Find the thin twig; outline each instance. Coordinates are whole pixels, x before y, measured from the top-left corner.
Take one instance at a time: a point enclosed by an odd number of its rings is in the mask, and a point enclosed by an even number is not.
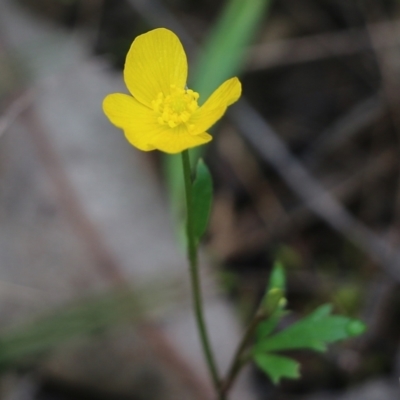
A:
[[[229,369],[226,377],[222,383],[221,390],[223,394],[226,394],[230,389],[240,371],[245,364],[247,360],[243,360],[243,355],[251,340],[256,329],[261,321],[267,317],[264,311],[260,308],[255,314],[249,325],[246,330],[237,348],[233,357],[231,365]]]
[[[335,122],[321,133],[318,137],[308,148],[306,153],[302,155],[303,162],[310,168],[316,168],[328,151],[332,152],[345,142],[349,140],[363,129],[369,126],[383,115],[386,108],[383,101],[379,95],[373,95],[358,103],[347,113],[335,120]]]
[[[89,252],[94,258],[97,269],[110,283],[123,286],[126,282],[122,271],[117,259],[105,242],[97,227],[85,213],[67,174],[51,141],[48,132],[34,108],[29,108],[25,114],[23,122],[29,127],[33,142],[37,148],[39,156],[57,191],[60,203],[77,235],[80,235]],[[144,320],[139,329],[143,336],[148,338],[155,347],[161,358],[174,368],[190,387],[199,393],[200,398],[206,399],[210,398],[208,387],[203,382],[173,347],[163,332],[156,325]]]
[[[4,112],[0,113],[0,139],[23,112],[28,109],[33,102],[33,89],[24,92],[18,97],[8,106]]]
[[[333,32],[307,36],[300,38],[294,38],[277,40],[269,43],[254,45],[249,49],[248,56],[247,70],[253,71],[320,60],[328,58],[339,57],[343,57],[367,51],[371,49],[368,35],[374,36],[374,46],[378,49],[387,49],[396,48],[400,39],[400,34],[396,33],[400,30],[400,21],[394,21],[389,23],[395,28],[395,34],[388,36],[385,33],[388,27],[389,22],[369,24],[365,28],[357,29],[349,29],[342,32]]]
[[[398,52],[400,44],[400,38],[398,34],[400,30],[399,26],[390,20],[386,24],[381,36],[385,41],[393,41],[396,47],[395,51],[387,51],[391,49],[380,48],[378,39],[374,33],[370,28],[370,25],[367,25],[367,31],[369,35],[370,45],[375,54],[377,65],[382,81],[382,90],[389,114],[390,119],[398,137],[398,143],[400,138],[400,117],[398,111],[400,107],[400,100],[398,95],[400,88],[400,80],[398,77],[398,67],[400,59]],[[380,7],[380,3],[370,2],[367,3],[359,2],[362,11],[367,21],[377,17],[382,17],[383,11]],[[398,179],[395,206],[395,215],[394,219],[397,226],[400,222],[400,173]]]
[[[386,241],[356,219],[335,199],[321,185],[289,151],[284,143],[264,119],[244,100],[240,100],[229,113],[230,118],[237,126],[243,135],[252,146],[255,152],[259,154],[264,160],[274,167],[289,186],[303,202],[305,206],[334,229],[345,236],[359,247],[374,260],[380,263],[387,273],[400,282],[400,253],[389,245]]]

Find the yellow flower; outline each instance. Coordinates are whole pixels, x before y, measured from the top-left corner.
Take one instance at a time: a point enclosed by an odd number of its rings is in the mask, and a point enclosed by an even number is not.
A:
[[[178,153],[186,149],[204,144],[213,139],[206,131],[218,120],[222,117],[228,106],[237,101],[241,93],[241,84],[236,77],[227,80],[214,92],[202,106],[198,105],[199,94],[186,87],[187,77],[187,58],[181,43],[175,33],[163,28],[159,28],[137,37],[133,42],[127,56],[124,69],[124,80],[128,89],[132,96],[118,93],[108,95],[103,101],[103,110],[112,123],[123,130],[128,141],[134,146],[144,151],[148,151],[156,149],[169,153]]]

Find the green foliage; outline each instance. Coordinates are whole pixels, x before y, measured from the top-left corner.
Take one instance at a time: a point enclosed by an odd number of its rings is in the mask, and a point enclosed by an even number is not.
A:
[[[366,331],[366,326],[363,322],[359,320],[354,319],[352,320],[351,320],[347,327],[347,329],[349,337],[353,337],[358,336],[362,334]]]
[[[200,159],[197,164],[195,179],[193,184],[192,193],[193,231],[196,241],[199,242],[206,230],[208,223],[211,208],[213,191],[211,175],[205,163]]]
[[[246,51],[262,21],[263,17],[271,4],[271,0],[229,0],[218,21],[210,33],[205,43],[193,78],[190,83],[190,87],[194,88],[201,96],[200,100],[205,99],[225,80],[239,73],[243,64]],[[179,155],[165,155],[163,159],[163,166],[168,184],[171,207],[174,216],[178,222],[182,214],[184,188],[181,176],[181,161]],[[205,147],[201,146],[190,151],[191,157],[195,162]]]
[[[287,378],[296,379],[300,377],[300,364],[292,359],[287,357],[271,354],[259,353],[255,354],[253,359],[257,366],[269,376],[274,384],[278,384],[282,378]]]
[[[79,337],[95,334],[122,324],[139,322],[149,312],[153,314],[182,301],[183,286],[180,276],[169,277],[161,276],[143,284],[134,291],[128,288],[113,290],[61,307],[55,311],[37,318],[33,321],[16,326],[0,332],[0,370],[6,370],[26,360],[34,362],[36,358],[72,339]]]
[[[327,350],[327,344],[362,334],[365,330],[365,325],[360,321],[338,315],[331,315],[332,308],[330,304],[322,305],[309,315],[303,318],[281,331],[274,333],[281,319],[289,312],[285,310],[286,303],[284,302],[285,276],[283,267],[278,261],[273,268],[267,290],[261,306],[267,316],[257,327],[255,344],[251,350],[251,356],[256,365],[268,375],[274,383],[279,383],[281,378],[299,378],[299,366],[297,362],[289,358],[275,354],[276,351],[284,351],[296,349],[308,349],[321,352]]]
[[[136,295],[132,292],[126,290],[109,293],[59,310],[55,313],[41,318],[31,323],[13,329],[0,335],[0,368],[4,369],[27,357],[39,355],[72,338],[82,335],[90,334],[114,325],[119,322],[137,318],[141,314],[141,306]]]
[[[354,332],[350,329],[354,322],[352,319],[342,316],[334,316],[330,315],[331,311],[331,305],[327,304],[316,309],[312,314],[293,324],[286,329],[274,335],[266,337],[258,342],[253,350],[257,353],[261,352],[278,351],[292,349],[309,349],[317,351],[326,351],[326,344],[345,339],[352,336]]]
[[[257,342],[259,342],[264,338],[271,334],[275,329],[280,321],[287,313],[286,311],[279,309],[273,312],[267,319],[263,321],[258,325],[256,333],[257,337]]]
[[[281,289],[283,291],[287,290],[286,289],[286,279],[284,269],[282,264],[280,261],[276,261],[273,266],[270,277],[268,286],[268,290],[275,288]]]
[[[273,288],[269,290],[268,290],[264,297],[264,298],[262,302],[262,308],[265,313],[265,314],[270,315],[274,313],[277,309],[283,309],[286,304],[286,300],[284,297],[284,292],[282,289],[278,288]]]
[[[286,288],[286,278],[282,263],[280,261],[276,261],[273,266],[270,276],[269,282],[263,300],[262,298],[261,306],[262,310],[268,317],[259,324],[257,328],[257,337],[260,338],[267,336],[274,330],[282,317],[288,313],[284,310],[287,303],[285,296]]]
[[[265,15],[267,10],[271,4],[271,0],[229,0],[220,18],[210,33],[205,43],[195,72],[192,86],[200,93],[204,100],[225,80],[237,74],[240,70],[245,60],[244,56],[248,45],[250,44]]]

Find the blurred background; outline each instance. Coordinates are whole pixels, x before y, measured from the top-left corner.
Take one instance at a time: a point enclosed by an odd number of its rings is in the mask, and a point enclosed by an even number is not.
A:
[[[207,317],[221,370],[226,369],[241,333],[262,295],[274,260],[280,259],[287,270],[290,323],[325,302],[332,302],[335,312],[364,320],[369,330],[361,337],[333,345],[325,355],[301,351],[290,353],[301,362],[301,381],[284,381],[277,388],[252,366],[245,371],[232,394],[232,399],[393,400],[399,397],[400,273],[400,165],[400,1],[388,0],[0,0],[0,398],[18,400],[213,399],[192,316],[185,255],[180,241],[181,173],[178,160],[155,152],[142,153],[128,145],[120,131],[112,126],[100,110],[105,94],[126,91],[121,77],[125,55],[134,37],[158,26],[170,28],[181,38],[190,60],[189,85],[205,99],[224,79],[238,74],[243,84],[243,98],[213,130],[213,143],[192,153],[192,158],[203,155],[213,174],[215,195],[210,225],[201,254]]]

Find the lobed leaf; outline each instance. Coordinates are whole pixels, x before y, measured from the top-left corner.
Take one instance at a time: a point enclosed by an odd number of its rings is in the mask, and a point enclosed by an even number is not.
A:
[[[271,334],[274,331],[282,317],[288,313],[288,311],[285,311],[281,309],[277,309],[270,317],[260,323],[257,328],[256,333],[257,340],[259,341]]]
[[[253,354],[253,359],[256,365],[264,372],[269,376],[274,384],[278,384],[282,378],[296,379],[300,377],[300,371],[299,373],[300,366],[298,362],[290,358],[278,355],[261,353]]]
[[[361,333],[366,329],[362,322],[342,316],[333,316],[329,315],[331,311],[331,305],[323,305],[317,309],[310,315],[301,320],[282,331],[272,336],[265,337],[258,341],[253,350],[256,353],[293,349],[311,349],[317,351],[325,351],[327,343],[330,343],[357,335]]]

